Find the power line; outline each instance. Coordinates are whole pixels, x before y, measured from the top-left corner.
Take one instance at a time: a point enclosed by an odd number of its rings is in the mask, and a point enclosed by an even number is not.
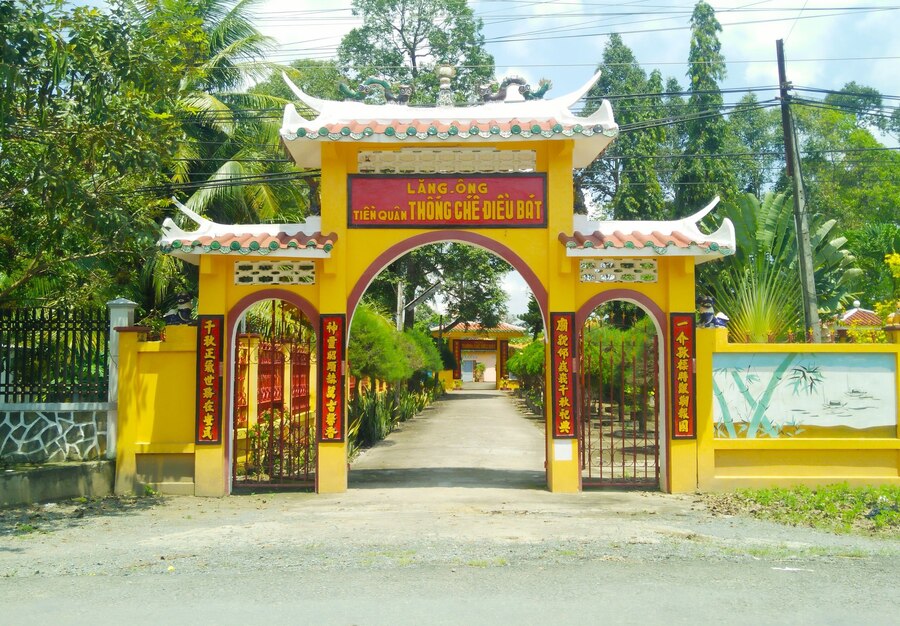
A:
[[[844,95],[854,97],[871,97],[876,94],[857,92],[849,92],[841,90],[836,90],[798,86],[792,86],[792,90],[813,92],[818,93],[823,93],[833,95]],[[879,93],[877,94],[881,99],[900,100],[900,96],[892,95],[888,95]]]

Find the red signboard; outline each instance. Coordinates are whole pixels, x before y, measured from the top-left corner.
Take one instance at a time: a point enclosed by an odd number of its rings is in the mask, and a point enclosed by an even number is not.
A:
[[[696,439],[696,402],[694,369],[695,355],[695,317],[693,313],[671,313],[670,318],[670,335],[671,339],[670,370],[672,374],[672,439]]]
[[[339,442],[344,440],[344,384],[343,371],[345,332],[345,315],[341,314],[320,315],[320,330],[318,340],[319,385],[318,404],[318,441],[323,442]]]
[[[454,363],[453,376],[453,380],[461,380],[461,340],[456,340],[452,342],[453,346]]]
[[[552,374],[551,372],[553,423],[553,438],[572,438],[576,437],[574,409],[575,405],[574,354],[574,313],[550,313],[550,322],[551,340],[550,345]]]
[[[350,175],[348,184],[349,190],[348,226],[352,228],[454,228],[463,227],[484,228],[545,227],[547,223],[546,188],[546,175],[539,173],[520,174],[412,177],[408,176],[368,175]]]
[[[197,397],[196,428],[196,444],[221,444],[221,409],[222,401],[221,372],[223,337],[223,315],[200,315],[198,319]]]

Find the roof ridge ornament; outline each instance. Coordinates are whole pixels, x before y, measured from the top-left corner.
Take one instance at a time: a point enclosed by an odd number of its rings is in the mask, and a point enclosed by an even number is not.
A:
[[[525,79],[519,76],[513,75],[505,78],[501,81],[497,90],[492,91],[493,85],[485,85],[480,88],[479,95],[482,102],[509,101],[536,100],[540,100],[552,86],[552,82],[548,79],[542,77],[539,82],[539,87],[537,91],[533,91],[531,85],[526,82]],[[510,85],[518,85],[517,89],[510,93],[508,90]]]
[[[410,85],[402,84],[398,85],[396,95],[390,83],[385,80],[374,77],[369,77],[360,83],[356,92],[345,82],[339,83],[339,91],[345,98],[360,102],[365,101],[367,97],[376,100],[376,104],[392,103],[407,104],[410,98],[412,89]]]
[[[567,249],[567,256],[591,257],[624,255],[637,256],[669,255],[696,256],[698,264],[721,256],[734,254],[736,247],[735,225],[726,217],[714,232],[707,234],[700,230],[700,221],[709,214],[721,199],[717,195],[710,203],[692,215],[673,220],[594,220],[582,215],[575,215],[573,221],[573,234],[559,233],[559,240]]]

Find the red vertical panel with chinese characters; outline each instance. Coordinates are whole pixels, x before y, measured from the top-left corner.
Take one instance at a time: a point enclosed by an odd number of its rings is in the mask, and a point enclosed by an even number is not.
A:
[[[198,319],[197,382],[196,444],[221,444],[221,412],[222,400],[221,367],[223,344],[223,315],[200,315]]]
[[[575,313],[567,312],[565,313],[551,313],[550,318],[551,340],[550,344],[551,354],[551,394],[553,417],[553,439],[576,438],[575,409],[574,330]]]
[[[672,439],[696,439],[696,402],[694,369],[695,355],[695,313],[670,313],[670,336],[671,340],[670,365],[672,380]]]
[[[461,340],[457,339],[456,340],[452,340],[453,346],[454,363],[453,376],[453,380],[461,380]]]
[[[345,315],[341,314],[320,315],[320,329],[318,341],[318,375],[319,383],[318,406],[318,441],[323,442],[344,442],[345,431],[343,419],[344,409],[344,375],[343,370],[345,335]]]

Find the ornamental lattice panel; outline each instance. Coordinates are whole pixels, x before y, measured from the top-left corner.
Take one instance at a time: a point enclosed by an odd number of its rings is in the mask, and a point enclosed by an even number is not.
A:
[[[536,158],[535,152],[531,150],[461,149],[406,149],[394,151],[363,151],[358,154],[359,173],[458,173],[530,172],[535,170]]]
[[[583,259],[580,263],[580,281],[584,283],[656,283],[658,278],[658,268],[656,259],[618,258],[616,259]]]
[[[235,263],[234,278],[236,285],[243,285],[274,284],[283,285],[311,285],[315,283],[315,265],[312,261],[304,260],[300,261],[240,261]]]

